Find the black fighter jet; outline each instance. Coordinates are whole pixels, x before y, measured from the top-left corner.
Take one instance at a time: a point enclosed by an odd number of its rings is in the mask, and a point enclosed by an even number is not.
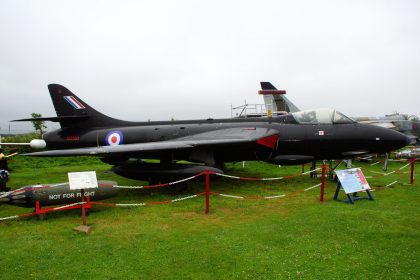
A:
[[[301,111],[281,116],[268,117],[194,120],[177,121],[131,122],[111,118],[95,110],[62,85],[50,84],[48,88],[58,117],[40,118],[36,120],[59,122],[62,128],[46,133],[43,137],[49,150],[27,154],[31,156],[98,156],[105,162],[113,165],[115,173],[129,178],[148,180],[152,183],[179,178],[198,173],[206,169],[222,172],[224,163],[231,162],[260,160],[275,164],[290,165],[307,163],[316,160],[342,159],[369,153],[385,153],[406,146],[409,140],[406,136],[398,132],[375,126],[357,123],[334,109],[322,109]],[[185,164],[178,161],[187,161],[192,163]],[[18,121],[33,121],[33,118]],[[143,161],[154,158],[154,162]]]

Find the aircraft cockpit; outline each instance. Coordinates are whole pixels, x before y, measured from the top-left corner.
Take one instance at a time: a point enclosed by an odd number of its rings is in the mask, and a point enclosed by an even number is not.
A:
[[[297,122],[301,124],[348,124],[355,123],[355,121],[334,109],[328,108],[322,108],[318,109],[308,110],[292,113],[292,115]]]

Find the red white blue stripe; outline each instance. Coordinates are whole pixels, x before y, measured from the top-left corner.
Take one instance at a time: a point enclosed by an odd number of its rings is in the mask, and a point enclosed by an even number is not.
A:
[[[64,96],[64,99],[68,102],[76,109],[85,109],[85,105],[84,107],[74,96]]]

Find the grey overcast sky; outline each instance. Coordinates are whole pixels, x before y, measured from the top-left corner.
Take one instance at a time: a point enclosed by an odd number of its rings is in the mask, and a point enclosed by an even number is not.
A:
[[[270,81],[281,89],[286,89],[288,98],[302,109],[321,107],[333,107],[350,116],[379,116],[395,112],[420,115],[420,1],[416,0],[345,0],[325,1],[314,0],[238,1],[219,0],[205,1],[149,1],[77,1],[46,1],[0,0],[0,134],[8,130],[9,120],[28,117],[34,111],[46,117],[55,115],[47,88],[48,83],[58,83],[64,85],[97,110],[116,118],[139,121],[156,120],[230,117],[230,106],[247,103],[262,103],[262,99],[257,93],[260,81]],[[24,129],[31,124],[11,123],[12,130]]]

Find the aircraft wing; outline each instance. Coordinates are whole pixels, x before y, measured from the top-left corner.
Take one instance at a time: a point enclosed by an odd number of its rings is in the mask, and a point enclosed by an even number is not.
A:
[[[153,152],[184,149],[193,149],[197,147],[208,147],[208,148],[220,146],[237,145],[257,142],[261,140],[261,144],[267,146],[267,144],[264,140],[264,138],[276,135],[279,131],[271,129],[253,127],[251,128],[238,128],[220,129],[208,132],[196,134],[190,136],[178,138],[170,140],[153,142],[126,144],[122,145],[93,147],[70,149],[54,150],[30,153],[23,155],[44,157],[53,156],[81,156],[88,155],[107,156],[134,155],[149,152]]]

